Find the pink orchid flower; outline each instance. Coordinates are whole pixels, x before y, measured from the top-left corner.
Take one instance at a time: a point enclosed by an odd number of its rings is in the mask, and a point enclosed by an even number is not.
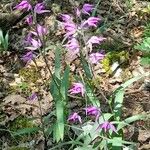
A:
[[[96,64],[101,60],[104,58],[104,54],[103,54],[99,52],[95,52],[97,53],[93,53],[89,55],[89,60],[92,64]]]
[[[21,60],[22,60],[27,63],[31,61],[35,56],[32,51],[27,52],[25,55],[22,56]]]
[[[47,12],[51,12],[49,10],[45,10],[45,7],[43,3],[37,3],[34,8],[34,12],[38,14],[41,14]]]
[[[40,39],[36,40],[32,38],[30,42],[31,44],[32,45],[28,47],[24,47],[29,50],[34,50],[39,49],[42,45],[41,41],[39,40]]]
[[[101,19],[97,17],[89,17],[84,23],[83,21],[82,27],[88,27],[86,26],[93,27],[97,27],[97,25]]]
[[[32,25],[33,23],[33,19],[32,15],[28,15],[30,16],[27,16],[25,21],[28,25]]]
[[[117,131],[115,127],[111,122],[105,121],[105,122],[99,125],[97,129],[101,128],[102,130],[103,128],[104,132],[108,132],[107,131],[111,130],[116,133],[117,133]]]
[[[71,38],[73,39],[69,40],[65,46],[66,48],[70,50],[74,53],[75,53],[75,54],[79,52],[79,47],[80,47],[78,42],[76,38]]]
[[[90,4],[84,4],[82,9],[82,13],[85,14],[91,15],[88,13],[92,12],[93,8],[94,10],[94,6]]]
[[[93,36],[87,41],[87,45],[90,49],[91,51],[92,49],[92,45],[95,44],[99,44],[106,39],[106,38],[94,36]]]
[[[73,83],[73,84],[72,88],[68,91],[70,94],[76,94],[81,93],[82,96],[84,96],[85,90],[84,85],[81,83]]]
[[[76,27],[75,23],[71,22],[66,22],[68,23],[63,23],[64,28],[66,32],[65,36],[68,37],[69,37],[75,34],[77,30],[77,25]]]
[[[90,106],[86,108],[83,109],[86,111],[86,115],[88,115],[95,116],[96,117],[96,121],[99,117],[101,112],[100,108],[94,106]]]
[[[81,117],[77,114],[79,113],[74,112],[76,113],[71,114],[68,118],[69,123],[70,122],[74,122],[79,121],[81,124],[82,122]]]
[[[32,9],[32,7],[28,1],[26,0],[21,1],[18,5],[17,5],[13,8],[16,9],[21,10],[25,10],[24,9],[28,11]]]
[[[66,14],[61,14],[61,17],[64,22],[72,22],[73,19],[70,15]]]

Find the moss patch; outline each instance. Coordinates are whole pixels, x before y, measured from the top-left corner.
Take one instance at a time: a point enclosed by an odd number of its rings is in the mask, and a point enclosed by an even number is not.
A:
[[[39,75],[35,67],[31,67],[33,68],[24,68],[19,71],[19,75],[23,78],[25,82],[30,83],[34,83],[39,79]]]

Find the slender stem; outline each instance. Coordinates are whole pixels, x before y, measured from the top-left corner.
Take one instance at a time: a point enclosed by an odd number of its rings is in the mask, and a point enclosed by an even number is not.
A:
[[[42,130],[44,138],[44,150],[47,150],[48,146],[47,145],[47,137],[46,136],[44,123],[43,119],[42,115],[43,117],[42,109],[41,105],[40,100],[38,100],[40,113],[40,119],[42,126]]]

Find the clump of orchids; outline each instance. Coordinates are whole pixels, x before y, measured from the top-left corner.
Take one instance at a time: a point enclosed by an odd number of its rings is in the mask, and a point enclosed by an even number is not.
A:
[[[68,41],[64,45],[64,47],[73,55],[78,55],[82,54],[82,50],[86,48],[86,58],[88,62],[92,64],[96,64],[100,62],[105,56],[102,49],[97,52],[93,52],[94,45],[98,45],[102,43],[105,39],[105,38],[101,36],[97,36],[93,35],[87,39],[85,37],[85,33],[87,33],[90,28],[96,28],[100,22],[102,20],[98,17],[96,17],[90,16],[90,13],[94,10],[94,6],[90,4],[84,4],[82,8],[81,9],[77,8],[75,8],[75,17],[74,19],[71,15],[67,14],[62,14],[60,15],[62,20],[61,25],[65,31],[64,39]],[[36,55],[35,50],[36,50],[40,49],[43,45],[43,41],[48,32],[47,28],[37,23],[35,18],[37,14],[47,13],[51,11],[45,9],[44,3],[38,3],[34,6],[31,5],[28,0],[23,0],[17,5],[13,8],[15,9],[32,12],[26,17],[25,21],[29,26],[36,25],[36,27],[34,31],[30,31],[26,37],[24,41],[25,45],[25,49],[27,50],[26,54],[22,56],[22,60],[27,63],[34,59]],[[68,92],[71,94],[80,94],[83,98],[86,90],[84,84],[80,82],[75,82],[69,90]],[[95,117],[95,121],[98,121],[98,119],[101,115],[101,109],[95,106],[89,106],[83,109],[85,111],[86,115],[93,116]],[[111,122],[105,121],[97,127],[97,129],[101,128],[102,129],[106,132],[106,131],[111,130],[115,132],[116,132],[116,128],[115,127]],[[68,121],[71,122],[77,122],[82,123],[82,119],[80,115],[76,112],[75,112],[70,115],[69,114]],[[29,98],[29,100],[38,100],[37,95],[34,91]],[[77,23],[76,21],[75,23],[75,18],[76,18]],[[87,18],[86,20],[82,18]]]
[[[104,50],[100,50],[97,52],[93,52],[94,50],[94,46],[97,45],[101,44],[105,39],[104,37],[100,36],[96,36],[94,35],[86,39],[85,37],[86,33],[91,29],[89,28],[96,28],[100,22],[102,20],[98,17],[96,17],[90,16],[90,13],[94,10],[94,6],[90,4],[84,4],[82,8],[81,9],[77,8],[75,8],[75,14],[76,14],[75,18],[68,14],[61,14],[61,18],[62,20],[61,24],[65,32],[64,38],[68,41],[64,45],[64,47],[73,55],[79,55],[83,54],[82,51],[84,49],[86,50],[85,55],[87,60],[91,65],[99,63],[105,56],[104,54]],[[80,82],[74,82],[68,92],[73,95],[77,94],[81,94],[82,97],[84,97],[86,90],[84,84]],[[99,118],[102,114],[102,113],[99,107],[93,106],[89,106],[83,109],[85,112],[87,116],[93,116],[95,117],[95,121],[98,122]],[[97,129],[101,128],[102,129],[106,132],[110,130],[116,133],[117,133],[115,126],[111,122],[107,121],[103,121],[105,122],[99,124],[97,128]],[[70,114],[68,118],[69,122],[73,123],[77,122],[82,123],[82,119],[79,113],[75,112],[71,114]],[[83,18],[87,18],[88,19],[83,19]]]

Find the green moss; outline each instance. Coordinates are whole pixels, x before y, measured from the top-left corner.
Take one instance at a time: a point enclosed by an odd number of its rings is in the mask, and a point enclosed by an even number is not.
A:
[[[36,69],[37,68],[34,67],[30,68],[24,68],[19,71],[19,75],[22,76],[25,81],[25,82],[30,83],[34,83],[38,80],[39,76],[39,74]]]
[[[102,60],[103,70],[104,68],[107,74],[111,74],[112,73],[111,69],[111,65],[115,62],[117,61],[118,62],[120,63],[118,64],[122,63],[126,64],[127,60],[128,62],[129,57],[129,53],[125,51],[117,52],[113,52],[115,51],[111,52],[110,52],[106,54],[106,57]]]
[[[36,126],[30,121],[29,120],[27,117],[20,116],[12,122],[10,124],[10,130],[13,131],[17,131],[18,129],[29,128]]]
[[[9,130],[13,132],[16,132],[21,129],[27,128],[31,128],[36,127],[36,125],[26,117],[22,116],[20,116],[17,118],[12,122],[10,122],[9,126]],[[24,143],[32,140],[34,136],[34,133],[29,133],[31,134],[25,134],[21,136],[17,135],[16,137],[15,135],[15,141],[14,138],[11,140],[11,145],[16,145],[17,143],[15,142]]]

